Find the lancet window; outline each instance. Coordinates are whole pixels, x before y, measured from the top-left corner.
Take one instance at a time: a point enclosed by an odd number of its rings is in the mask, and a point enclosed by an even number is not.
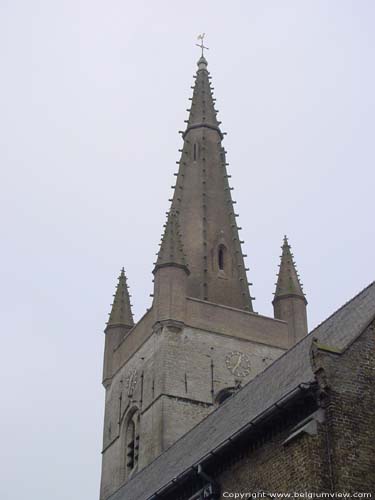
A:
[[[132,472],[137,469],[139,456],[139,410],[134,410],[129,413],[127,420],[126,418],[125,433],[125,462],[126,478],[129,478]]]
[[[219,270],[223,271],[225,270],[226,260],[226,249],[224,245],[220,245],[218,248],[218,264]]]

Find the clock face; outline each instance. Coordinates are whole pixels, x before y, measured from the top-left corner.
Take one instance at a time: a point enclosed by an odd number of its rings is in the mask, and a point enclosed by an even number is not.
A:
[[[228,369],[231,373],[237,377],[245,377],[250,373],[251,367],[250,359],[248,355],[237,351],[232,351],[226,355],[225,362],[226,360],[226,365]]]

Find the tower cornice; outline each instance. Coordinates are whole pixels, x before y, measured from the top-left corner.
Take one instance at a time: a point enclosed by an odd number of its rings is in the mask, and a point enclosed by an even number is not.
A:
[[[279,301],[283,299],[290,298],[297,298],[303,301],[305,304],[306,305],[308,304],[307,300],[305,296],[298,293],[291,293],[289,294],[285,294],[277,296],[273,299],[272,304],[274,304]]]

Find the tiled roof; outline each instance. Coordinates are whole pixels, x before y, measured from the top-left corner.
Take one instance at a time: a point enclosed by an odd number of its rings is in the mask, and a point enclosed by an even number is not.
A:
[[[322,323],[308,335],[234,395],[174,444],[110,497],[110,500],[146,500],[172,480],[194,465],[245,425],[252,421],[301,384],[309,384],[315,380],[310,363],[310,351],[312,339],[316,338],[318,342],[338,350],[343,350],[358,337],[375,317],[375,281],[366,288]]]

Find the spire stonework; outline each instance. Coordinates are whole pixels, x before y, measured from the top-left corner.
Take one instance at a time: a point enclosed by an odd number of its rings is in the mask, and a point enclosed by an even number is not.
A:
[[[253,313],[235,211],[228,179],[226,153],[222,145],[223,135],[217,115],[206,59],[203,55],[199,60],[186,129],[183,133],[183,147],[171,204],[153,271],[154,285],[152,305],[134,326],[124,271],[120,277],[106,331],[104,371],[106,394],[103,440],[103,460],[100,500],[109,500],[125,481],[133,480],[135,474],[150,463],[216,408],[217,403],[239,383],[246,384],[290,346],[288,323]],[[292,298],[302,303],[301,298]]]
[[[189,274],[188,268],[186,262],[186,258],[183,251],[177,213],[171,211],[168,215],[167,221],[165,225],[165,229],[160,248],[156,264],[153,273],[155,274],[158,268],[169,266],[177,266],[185,269],[188,274]]]
[[[105,330],[105,349],[104,356],[103,379],[103,384],[106,388],[110,384],[113,374],[113,355],[114,351],[120,343],[126,334],[134,325],[133,315],[131,310],[130,297],[128,290],[127,282],[124,268],[122,268],[118,281],[110,315]]]
[[[284,236],[280,266],[273,303],[274,309],[274,318],[286,321],[288,324],[289,333],[291,345],[298,341],[308,333],[307,328],[307,316],[306,309],[307,301],[302,288],[293,258],[287,236]]]
[[[232,307],[252,311],[252,306],[248,283],[235,212],[228,179],[225,151],[222,145],[223,134],[220,129],[220,122],[217,118],[217,111],[214,106],[214,99],[206,60],[203,56],[199,59],[189,114],[186,130],[182,133],[184,141],[179,167],[172,203],[172,210],[178,214],[182,241],[190,270],[187,292],[189,296]]]
[[[154,282],[154,294],[153,306],[159,321],[172,318],[178,321],[184,321],[185,317],[185,310],[187,278],[190,273],[187,265],[185,256],[182,245],[177,212],[171,211],[168,216],[156,264],[153,273],[155,277]]]
[[[114,297],[112,307],[106,329],[110,327],[117,326],[123,326],[132,327],[134,324],[133,315],[131,309],[130,298],[128,290],[127,281],[124,268],[122,268],[120,275],[118,279],[118,283]]]

